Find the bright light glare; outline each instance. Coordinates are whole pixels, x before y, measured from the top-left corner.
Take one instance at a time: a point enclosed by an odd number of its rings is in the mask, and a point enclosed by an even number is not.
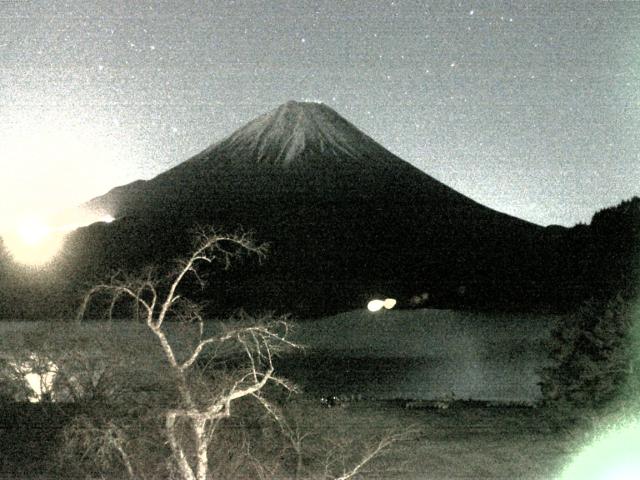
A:
[[[640,421],[636,421],[621,428],[612,430],[601,436],[594,443],[583,450],[562,474],[561,480],[629,480],[639,478],[640,466]]]
[[[40,266],[49,263],[59,251],[63,244],[64,240],[64,233],[60,231],[56,231],[42,219],[35,217],[26,217],[18,222],[16,226],[5,231],[2,235],[5,246],[13,259],[19,263],[32,266]]]
[[[376,299],[370,301],[367,306],[368,310],[372,312],[376,312],[380,310],[384,307],[384,301],[382,300]]]
[[[45,222],[38,218],[33,217],[31,218],[27,218],[21,221],[17,227],[17,232],[23,243],[29,246],[34,246],[42,243],[51,232],[51,228]]]
[[[111,223],[116,219],[108,214],[88,211],[80,209],[76,209],[63,213],[57,217],[46,220],[40,217],[32,216],[27,216],[18,221],[16,225],[9,225],[0,235],[9,253],[16,262],[26,265],[35,266],[41,266],[50,262],[62,248],[66,234],[81,227],[98,222]]]
[[[89,123],[75,108],[60,106],[50,110],[24,108],[4,113],[10,120],[0,132],[0,161],[2,168],[0,176],[0,235],[6,248],[16,262],[37,267],[49,263],[59,251],[67,233],[81,226],[100,221],[110,223],[115,219],[106,212],[82,212],[72,215],[59,213],[72,209],[120,184],[126,183],[135,172],[124,167],[127,149],[126,138],[114,137],[109,123],[94,115]]]
[[[387,298],[386,300],[385,298],[383,305],[385,309],[390,309],[394,308],[397,302],[396,299],[391,298]]]
[[[27,360],[19,364],[10,360],[9,365],[14,369],[17,374],[22,375],[31,391],[28,398],[31,403],[36,403],[41,401],[45,394],[53,393],[54,381],[58,371],[58,367],[53,362],[44,360],[40,358],[35,354],[31,354]]]
[[[394,308],[397,302],[396,299],[390,298],[386,298],[385,300],[377,299],[371,300],[367,305],[368,310],[372,312],[376,312],[381,310],[382,308],[389,309]]]
[[[27,109],[23,112],[12,112],[8,126],[0,132],[2,174],[0,176],[0,233],[10,228],[14,229],[29,214],[48,218],[60,211],[80,205],[93,197],[97,197],[115,186],[129,181],[134,172],[123,167],[126,145],[125,139],[113,137],[104,122],[83,122],[76,119],[76,113],[59,109],[55,112],[31,112]],[[57,221],[51,225],[62,226]]]

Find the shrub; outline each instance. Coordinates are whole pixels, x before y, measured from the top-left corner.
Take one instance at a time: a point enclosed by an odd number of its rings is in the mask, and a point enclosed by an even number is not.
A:
[[[550,338],[547,343],[551,360],[550,365],[542,370],[540,384],[545,405],[567,414],[584,408],[596,410],[604,406],[623,392],[633,370],[632,313],[629,303],[618,294],[615,298],[605,302],[590,301],[585,303],[575,312],[563,318],[553,330]]]

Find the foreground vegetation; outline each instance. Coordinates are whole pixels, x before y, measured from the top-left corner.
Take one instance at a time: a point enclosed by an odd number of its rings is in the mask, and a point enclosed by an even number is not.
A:
[[[357,476],[368,463],[389,449],[394,443],[408,437],[410,432],[388,432],[372,441],[361,438],[361,448],[334,446],[329,439],[303,428],[300,414],[286,400],[297,388],[276,374],[274,360],[282,351],[299,348],[290,338],[287,320],[266,315],[256,319],[243,313],[206,329],[201,305],[188,298],[194,284],[205,285],[203,266],[219,261],[227,267],[232,259],[247,253],[262,257],[267,246],[255,244],[248,235],[223,235],[203,231],[189,256],[159,274],[154,268],[137,275],[114,274],[110,279],[91,288],[85,296],[75,323],[48,324],[47,328],[24,335],[21,342],[9,342],[3,350],[0,383],[2,397],[9,406],[20,400],[52,406],[37,413],[51,416],[57,406],[59,415],[41,423],[59,431],[49,438],[55,446],[56,462],[65,477],[110,477],[114,478],[204,480],[212,478],[318,478],[346,480]],[[140,332],[129,341],[113,324],[115,314],[124,308],[138,324]],[[106,329],[85,329],[83,323],[98,311],[106,312]],[[307,438],[317,436],[310,452]]]
[[[304,439],[305,447],[310,455],[304,462],[316,462],[316,478],[323,478],[325,464],[334,465],[351,462],[347,452],[362,451],[390,431],[413,430],[413,434],[396,443],[394,447],[365,466],[359,478],[399,479],[505,478],[553,479],[588,440],[591,430],[580,428],[558,431],[552,430],[541,410],[532,408],[500,408],[461,403],[448,409],[405,409],[400,403],[363,401],[336,408],[323,408],[317,400],[300,395],[289,407],[298,411],[302,421],[300,428],[313,433]],[[11,426],[4,420],[0,430],[0,475],[26,479],[83,478],[74,465],[60,461],[56,441],[62,430],[59,419],[67,418],[59,407],[52,405],[33,404],[13,407],[17,415]],[[245,452],[230,459],[218,478],[260,478],[255,476],[243,476],[240,461],[249,459]],[[229,432],[237,433],[241,422],[232,421],[226,427]],[[278,475],[274,478],[294,478],[294,476]],[[122,478],[114,474],[103,478]],[[251,428],[259,428],[257,421]]]

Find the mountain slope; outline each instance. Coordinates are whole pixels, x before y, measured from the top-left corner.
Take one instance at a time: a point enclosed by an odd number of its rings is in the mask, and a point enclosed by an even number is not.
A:
[[[91,252],[91,259],[74,258],[79,264],[98,263],[120,268],[163,262],[188,249],[186,230],[195,225],[212,225],[224,230],[247,229],[255,231],[257,239],[270,242],[273,250],[265,265],[242,274],[228,274],[226,301],[238,306],[253,303],[256,308],[268,308],[312,315],[360,307],[374,293],[398,296],[402,301],[415,293],[429,292],[431,305],[501,305],[517,309],[544,273],[536,262],[545,229],[490,209],[462,195],[395,156],[328,107],[320,104],[289,102],[255,120],[190,159],[152,179],[123,186],[89,202],[87,206],[118,218],[112,225],[94,226],[79,232],[75,241],[83,244],[74,251]]]
[[[271,112],[257,118],[231,135],[188,160],[148,181],[139,181],[113,190],[106,195],[90,201],[87,206],[110,214],[116,217],[160,207],[168,196],[186,198],[199,202],[206,201],[205,197],[221,193],[235,197],[302,193],[309,196],[349,198],[355,197],[368,198],[383,194],[398,194],[399,201],[412,195],[424,196],[447,203],[465,204],[467,208],[479,209],[480,205],[456,192],[394,155],[355,127],[324,104],[289,102]]]

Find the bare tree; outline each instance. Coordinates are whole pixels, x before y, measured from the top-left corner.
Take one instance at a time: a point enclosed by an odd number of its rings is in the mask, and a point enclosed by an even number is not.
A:
[[[256,319],[241,314],[237,319],[214,326],[205,320],[201,305],[185,297],[189,282],[205,286],[202,267],[218,261],[227,269],[233,258],[249,253],[261,259],[266,255],[266,245],[256,245],[249,235],[221,235],[212,231],[200,233],[190,256],[177,263],[177,267],[164,277],[149,269],[139,276],[114,275],[108,282],[94,286],[85,294],[78,316],[78,322],[86,318],[89,305],[97,296],[106,295],[105,311],[108,319],[112,320],[122,301],[129,301],[134,305],[134,318],[143,324],[142,330],[150,333],[159,353],[147,352],[147,360],[166,372],[164,380],[156,385],[164,392],[142,409],[138,404],[118,420],[110,406],[102,407],[112,412],[94,419],[86,415],[76,418],[65,432],[65,443],[82,458],[91,457],[93,465],[104,471],[117,464],[132,478],[158,478],[168,474],[145,470],[144,463],[158,435],[166,437],[162,450],[170,452],[169,477],[184,480],[208,480],[218,472],[226,478],[245,476],[248,467],[256,478],[270,478],[282,475],[281,459],[293,455],[294,478],[319,478],[347,480],[359,476],[366,465],[396,442],[407,438],[408,433],[386,435],[381,439],[359,445],[351,437],[343,439],[346,443],[325,442],[321,435],[310,431],[267,398],[268,385],[273,385],[288,391],[295,390],[292,385],[275,374],[274,358],[285,349],[300,348],[289,337],[289,325],[285,317],[266,316]],[[256,456],[249,437],[243,437],[233,444],[233,459],[224,450],[231,445],[225,438],[233,433],[220,428],[222,421],[233,415],[237,422],[240,400],[254,399],[256,407],[275,423],[282,445],[274,445],[275,450]],[[123,369],[110,367],[96,381],[91,373],[82,384],[81,393],[91,391],[93,397],[104,391],[111,398],[120,395],[120,403],[148,402],[137,398],[137,392],[123,394],[131,385],[117,374]],[[79,374],[60,375],[61,381],[72,377],[78,383]],[[130,351],[119,364],[130,362]],[[88,363],[73,357],[75,365]],[[323,462],[319,449],[327,455]],[[157,423],[157,411],[163,422]],[[167,395],[166,384],[173,393]],[[116,387],[124,381],[123,388]]]
[[[268,409],[270,404],[261,391],[269,384],[277,384],[289,390],[293,387],[274,373],[274,357],[282,348],[297,348],[287,337],[289,327],[283,318],[261,318],[250,325],[242,324],[223,327],[219,333],[207,334],[201,308],[181,295],[181,288],[189,276],[204,286],[199,267],[219,260],[227,268],[233,258],[246,252],[262,258],[266,252],[266,245],[256,245],[249,235],[222,235],[212,232],[199,234],[197,245],[190,256],[181,262],[164,282],[150,272],[138,277],[113,276],[108,283],[96,285],[85,296],[78,317],[82,320],[93,297],[103,292],[111,296],[107,314],[112,317],[116,303],[127,298],[140,310],[142,320],[156,339],[163,353],[165,365],[174,381],[179,400],[177,404],[164,412],[164,430],[178,476],[184,480],[206,480],[209,475],[209,452],[214,431],[221,420],[231,416],[235,402],[243,398],[255,398]],[[238,346],[248,366],[222,387],[203,394],[195,380],[199,375],[193,371],[197,363],[204,358],[205,351],[209,350],[212,357],[230,343]],[[171,319],[177,319],[196,327],[196,340],[185,345],[174,336],[167,325]],[[123,442],[118,439],[117,445],[121,458],[127,458],[123,451]],[[135,475],[129,461],[124,463],[130,475]],[[120,439],[120,435],[112,438]]]

